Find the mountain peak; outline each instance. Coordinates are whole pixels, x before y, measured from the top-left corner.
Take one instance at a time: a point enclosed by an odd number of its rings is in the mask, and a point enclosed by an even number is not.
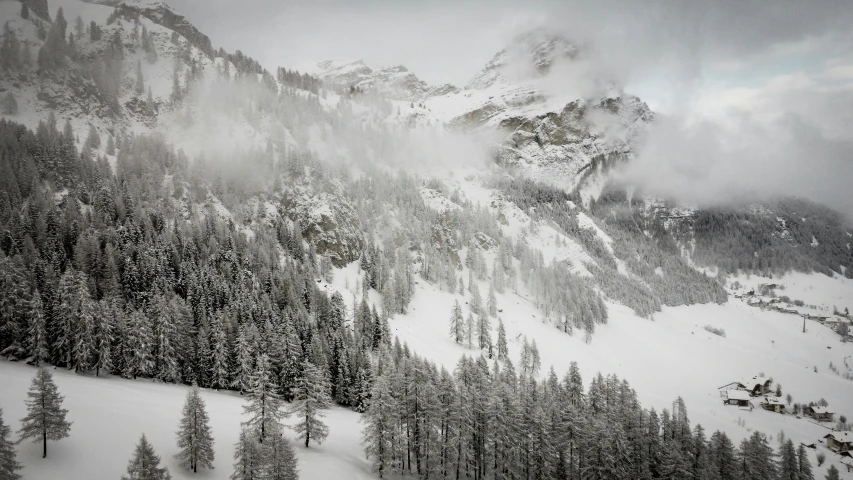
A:
[[[575,58],[578,52],[577,46],[563,35],[544,28],[538,28],[518,34],[506,47],[496,54],[484,68],[469,83],[465,88],[480,89],[487,88],[500,81],[535,78],[547,74],[555,62],[561,60],[569,60]]]

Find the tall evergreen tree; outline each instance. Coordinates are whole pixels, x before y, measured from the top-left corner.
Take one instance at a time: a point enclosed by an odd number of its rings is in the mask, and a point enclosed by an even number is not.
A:
[[[811,464],[806,450],[804,445],[801,443],[797,450],[798,474],[798,480],[814,480],[814,476],[812,470]]]
[[[506,361],[509,357],[506,333],[503,321],[499,317],[498,322],[498,328],[496,350],[497,348],[497,356],[498,360],[502,360]]]
[[[779,465],[779,480],[799,480],[799,468],[797,456],[795,448],[791,439],[787,439],[780,447],[778,467]]]
[[[328,426],[322,421],[323,411],[329,408],[330,403],[328,382],[321,371],[314,365],[307,361],[303,363],[303,372],[292,392],[293,400],[289,414],[295,415],[298,420],[294,428],[299,438],[303,439],[306,448],[312,439],[319,444],[323,442],[328,435],[329,431]]]
[[[195,385],[188,391],[177,436],[177,445],[181,450],[176,456],[182,465],[196,473],[200,464],[204,468],[213,469],[214,452],[213,445],[213,440],[204,401],[201,397],[199,387]]]
[[[283,435],[280,430],[268,437],[268,440],[263,449],[264,471],[264,480],[296,480],[299,478],[298,471],[298,462],[292,445]]]
[[[456,343],[460,344],[464,341],[465,331],[464,319],[460,305],[457,299],[454,305],[451,313],[450,322],[450,334]]]
[[[142,434],[139,443],[136,445],[132,459],[128,462],[127,475],[122,476],[122,480],[170,480],[171,476],[166,467],[160,467],[160,458],[156,453],[144,434]]]
[[[31,304],[30,323],[28,331],[28,349],[33,363],[38,366],[49,358],[48,338],[45,318],[40,293],[36,290]]]
[[[0,409],[0,480],[18,480],[22,476],[16,472],[23,467],[16,461],[16,454],[14,444],[9,437],[10,435],[10,428],[3,422],[2,409]]]
[[[361,420],[366,424],[363,433],[363,442],[365,446],[365,452],[379,478],[384,478],[393,471],[396,461],[395,453],[398,447],[397,423],[397,401],[392,395],[390,386],[387,377],[382,374],[374,383],[368,408]]]
[[[249,379],[249,387],[246,393],[249,401],[248,405],[244,407],[244,413],[251,417],[244,425],[257,432],[257,438],[260,443],[264,442],[268,432],[274,431],[281,420],[287,414],[281,410],[281,400],[277,392],[278,388],[274,380],[267,354],[260,354],[257,360],[255,370]]]
[[[30,437],[36,443],[43,442],[43,459],[47,454],[47,440],[59,440],[69,436],[71,422],[66,421],[67,410],[62,408],[64,397],[60,395],[50,372],[41,366],[33,380],[25,402],[29,413],[21,420],[22,426],[19,432],[22,440]]]
[[[234,470],[231,476],[231,480],[259,480],[263,479],[264,469],[264,463],[263,447],[258,438],[258,433],[252,429],[244,427],[241,431],[238,443],[236,445],[234,456],[235,461],[234,466]]]
[[[836,465],[831,465],[827,471],[826,480],[840,480],[840,476],[839,471],[835,466]]]

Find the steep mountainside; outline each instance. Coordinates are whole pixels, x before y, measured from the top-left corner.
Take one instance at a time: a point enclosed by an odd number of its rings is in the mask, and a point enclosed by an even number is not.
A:
[[[840,214],[801,200],[728,208],[695,208],[644,196],[635,186],[615,183],[608,175],[615,165],[632,160],[655,116],[644,103],[603,79],[589,79],[582,88],[561,81],[574,76],[587,52],[567,39],[539,29],[519,37],[494,57],[464,89],[427,85],[402,66],[373,70],[359,61],[325,62],[309,74],[278,67],[275,75],[245,54],[210,48],[208,38],[161,1],[87,2],[52,0],[42,19],[15,1],[0,1],[0,16],[8,21],[0,51],[0,356],[68,369],[69,386],[98,374],[223,390],[215,401],[236,409],[237,392],[252,398],[259,382],[289,402],[312,371],[330,402],[364,413],[369,462],[347,459],[342,463],[394,475],[440,476],[442,469],[467,477],[584,477],[591,465],[630,465],[623,472],[599,471],[596,478],[642,478],[695,463],[712,444],[689,421],[685,404],[696,405],[690,416],[762,453],[782,426],[793,441],[813,444],[824,428],[791,415],[724,407],[714,387],[765,371],[796,395],[795,410],[822,399],[843,408],[853,389],[848,343],[853,265],[850,226]],[[238,421],[228,412],[228,420],[219,460],[230,466]],[[307,455],[350,455],[331,442]],[[88,473],[94,464],[86,459],[75,468]],[[787,283],[794,298],[776,294]],[[21,408],[20,395],[2,392]],[[208,478],[228,477],[228,466]],[[812,460],[822,446],[801,455]]]

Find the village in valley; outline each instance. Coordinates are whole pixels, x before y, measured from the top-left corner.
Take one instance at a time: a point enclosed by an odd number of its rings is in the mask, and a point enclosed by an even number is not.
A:
[[[793,403],[791,393],[784,396],[780,385],[777,383],[774,390],[773,379],[761,373],[747,380],[731,382],[718,388],[723,405],[734,406],[751,413],[757,404],[764,410],[784,415],[794,415],[798,419],[819,425],[827,429],[826,434],[811,443],[804,443],[805,447],[817,450],[819,465],[825,461],[827,453],[839,456],[838,460],[849,472],[853,471],[853,433],[846,417],[835,410],[822,399],[807,404]]]
[[[847,306],[841,310],[833,306],[830,312],[828,305],[811,305],[799,299],[792,298],[787,295],[779,295],[776,291],[785,290],[785,285],[781,283],[759,283],[756,288],[745,287],[735,281],[732,287],[735,298],[740,299],[749,305],[764,310],[776,311],[781,313],[801,316],[803,320],[803,328],[805,332],[807,321],[812,321],[831,329],[839,335],[842,341],[848,341],[853,340],[853,317]]]

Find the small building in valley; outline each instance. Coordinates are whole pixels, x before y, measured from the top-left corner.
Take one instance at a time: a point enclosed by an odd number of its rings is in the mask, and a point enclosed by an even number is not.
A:
[[[740,389],[732,389],[730,390],[725,390],[722,394],[724,404],[729,405],[734,405],[742,407],[746,407],[750,406],[750,396],[748,392],[744,390]]]
[[[767,378],[755,376],[750,379],[740,382],[743,387],[751,396],[755,397],[767,395],[770,391],[772,380]]]
[[[847,431],[840,432],[832,432],[824,436],[828,448],[837,453],[849,456],[852,451],[853,453],[853,432]]]
[[[834,413],[829,408],[824,406],[815,405],[813,406],[808,406],[804,409],[804,413],[808,416],[810,416],[816,420],[821,421],[832,421]]]
[[[765,410],[774,411],[778,413],[785,413],[785,405],[778,397],[772,396],[765,396],[760,402],[760,404]]]

